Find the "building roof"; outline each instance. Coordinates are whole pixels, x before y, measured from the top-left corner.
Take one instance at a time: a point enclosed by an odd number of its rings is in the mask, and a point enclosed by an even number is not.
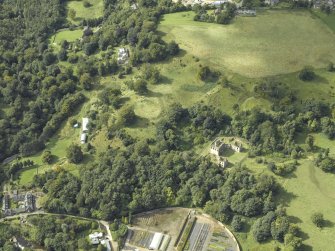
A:
[[[87,128],[89,121],[89,119],[85,117],[85,118],[82,119],[82,131],[84,132],[88,131],[88,126]]]
[[[84,144],[85,143],[87,138],[87,134],[86,133],[82,133],[80,139],[82,144]]]
[[[159,247],[163,238],[163,234],[161,233],[155,233],[153,238],[150,244],[149,249],[154,250],[158,250]]]
[[[95,232],[91,234],[89,234],[89,237],[90,239],[95,238],[102,238],[103,237],[103,233],[101,232]]]

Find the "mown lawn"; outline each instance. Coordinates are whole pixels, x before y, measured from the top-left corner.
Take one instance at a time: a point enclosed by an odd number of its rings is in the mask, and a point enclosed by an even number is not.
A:
[[[91,5],[91,7],[84,7],[83,2],[85,1],[68,1],[68,6],[67,4],[68,9],[74,9],[76,12],[76,18],[72,21],[69,17],[68,19],[72,22],[76,24],[77,24],[84,19],[101,17],[103,14],[103,0],[87,0]]]
[[[57,32],[57,33],[50,38],[50,42],[54,44],[55,46],[55,44],[59,45],[63,40],[67,40],[68,42],[72,42],[79,38],[83,35],[83,31],[80,29],[76,30],[66,30]]]
[[[301,69],[306,65],[311,65],[317,68],[325,67],[331,61],[335,61],[335,43],[333,43],[335,36],[328,26],[308,11],[293,11],[280,10],[272,11],[258,12],[257,17],[238,17],[232,24],[224,26],[225,25],[203,23],[193,21],[194,12],[188,12],[176,13],[165,15],[162,19],[159,28],[160,31],[166,34],[165,40],[174,40],[180,44],[181,48],[198,57],[206,63],[219,69],[227,69],[233,72],[250,77],[260,77],[280,74],[297,71]]]

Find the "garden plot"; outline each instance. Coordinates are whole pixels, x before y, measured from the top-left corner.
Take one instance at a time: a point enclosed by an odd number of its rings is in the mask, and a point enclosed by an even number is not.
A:
[[[187,240],[186,244],[182,250],[185,251],[240,251],[236,240],[226,227],[221,224],[206,215],[197,215],[196,220],[190,233]]]
[[[216,230],[212,235],[208,246],[207,251],[217,251],[219,250],[234,251],[234,244],[236,243],[231,243],[229,236],[225,233],[219,230]]]
[[[208,237],[211,233],[211,225],[207,223],[197,223],[199,222],[195,223],[195,224],[189,239],[189,245],[187,245],[189,248],[186,247],[184,250],[197,251],[201,251],[203,250]]]
[[[154,236],[154,233],[146,231],[140,230],[129,229],[128,238],[127,238],[130,245],[137,246],[135,247],[140,247],[144,248],[149,249],[150,244]]]

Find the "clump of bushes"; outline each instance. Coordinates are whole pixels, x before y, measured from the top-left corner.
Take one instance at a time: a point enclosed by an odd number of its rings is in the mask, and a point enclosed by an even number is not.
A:
[[[303,81],[310,81],[314,80],[316,76],[314,72],[314,69],[311,67],[307,66],[303,68],[304,69],[300,71],[299,75],[299,79]]]

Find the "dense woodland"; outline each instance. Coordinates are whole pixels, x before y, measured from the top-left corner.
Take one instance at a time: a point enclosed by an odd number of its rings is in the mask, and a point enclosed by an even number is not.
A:
[[[22,250],[19,248],[13,247],[11,242],[9,240],[14,236],[24,238],[24,240],[31,242],[38,246],[42,246],[46,248],[46,250],[76,250],[80,249],[87,250],[104,250],[104,246],[100,245],[94,248],[90,244],[86,237],[87,233],[93,231],[97,231],[99,228],[99,224],[95,221],[91,221],[79,220],[67,217],[60,217],[48,215],[41,215],[39,216],[31,216],[27,219],[29,227],[26,226],[22,227],[17,224],[4,224],[0,226],[0,247],[7,251],[13,250]],[[30,248],[25,248],[25,250],[34,250],[32,247]]]

